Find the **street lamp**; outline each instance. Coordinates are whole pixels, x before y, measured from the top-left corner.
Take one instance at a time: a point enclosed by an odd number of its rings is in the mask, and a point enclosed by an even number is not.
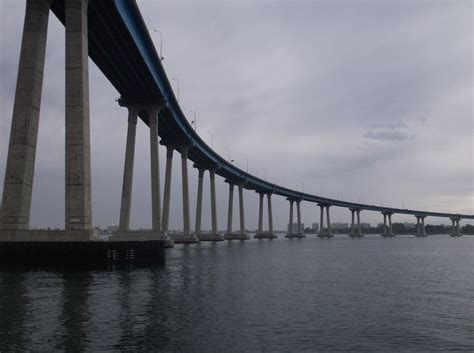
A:
[[[191,111],[194,115],[194,120],[190,123],[193,124],[194,124],[195,131],[197,131],[197,124],[196,111],[191,110],[190,113]]]
[[[179,104],[179,97],[180,93],[179,95],[180,90],[179,79],[174,77],[172,77],[172,80],[175,80],[177,83],[177,98]]]
[[[162,32],[156,29],[154,29],[154,32],[156,32],[160,34],[160,59],[162,60],[165,58],[162,55],[162,47],[163,37]]]

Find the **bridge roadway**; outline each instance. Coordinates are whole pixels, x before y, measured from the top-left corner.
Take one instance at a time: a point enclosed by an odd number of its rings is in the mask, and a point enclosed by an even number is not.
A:
[[[445,213],[388,207],[343,201],[300,192],[271,183],[245,172],[227,161],[210,148],[194,130],[183,113],[173,91],[158,54],[137,5],[135,1],[119,0],[105,0],[97,1],[91,0],[89,4],[89,54],[92,59],[121,95],[122,104],[130,104],[148,101],[167,101],[167,108],[160,112],[159,134],[163,144],[180,144],[189,146],[188,157],[197,166],[215,169],[215,173],[236,184],[243,182],[244,189],[253,190],[259,193],[271,193],[285,197],[291,200],[299,200],[348,208],[402,214],[441,217],[456,217],[466,219],[474,219],[474,215]],[[64,24],[64,1],[58,1],[51,6],[54,13]],[[145,114],[140,114],[145,124],[149,125],[148,118]]]

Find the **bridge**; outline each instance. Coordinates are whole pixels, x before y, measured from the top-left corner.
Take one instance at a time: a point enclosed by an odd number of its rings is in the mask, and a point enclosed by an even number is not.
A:
[[[240,169],[223,158],[204,142],[188,122],[175,95],[136,2],[132,0],[27,0],[16,90],[0,220],[0,239],[11,241],[55,240],[84,241],[93,238],[91,195],[88,58],[89,56],[120,94],[119,104],[128,109],[128,123],[119,225],[119,229],[109,240],[116,241],[156,240],[171,243],[191,243],[200,241],[239,240],[249,239],[245,226],[244,192],[253,191],[259,194],[259,219],[256,239],[275,238],[272,215],[272,196],[279,196],[288,199],[290,231],[286,238],[304,238],[301,227],[301,201],[319,206],[321,227],[318,237],[332,238],[330,207],[347,208],[351,215],[351,237],[361,237],[361,211],[380,212],[384,222],[382,236],[393,237],[392,216],[398,214],[413,215],[417,221],[417,236],[426,236],[424,221],[426,217],[443,217],[452,220],[451,236],[461,236],[459,223],[460,219],[474,219],[474,215],[445,213],[387,207],[338,200],[305,193],[268,182]],[[46,39],[50,11],[64,24],[66,33],[66,104],[65,229],[57,231],[33,230],[29,226],[45,55]],[[150,139],[151,207],[152,231],[132,231],[129,226],[132,192],[136,128],[139,119],[149,127]],[[183,216],[183,233],[170,238],[168,231],[171,193],[173,155],[177,151],[181,156],[181,176]],[[217,175],[229,183],[227,231],[225,235],[219,234],[217,224],[216,196],[215,181]],[[209,235],[201,231],[202,200],[204,176],[207,172],[210,180],[212,231]],[[188,170],[189,161],[199,171],[194,233],[191,229]],[[240,222],[240,231],[233,232],[233,197],[236,186],[238,191]],[[164,193],[160,194],[160,174],[159,157],[160,149],[166,149]],[[263,230],[263,212],[266,197],[268,212],[268,230]],[[293,232],[294,212],[295,204],[297,232]]]

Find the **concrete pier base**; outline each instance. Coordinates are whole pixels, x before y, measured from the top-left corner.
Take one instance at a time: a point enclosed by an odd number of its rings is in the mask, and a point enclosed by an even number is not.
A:
[[[251,237],[247,234],[235,233],[226,233],[224,237],[225,240],[249,240],[250,238]]]
[[[460,233],[451,233],[450,236],[453,237],[460,237],[464,234]]]
[[[202,233],[196,235],[200,242],[201,241],[223,241],[224,239],[224,237],[220,234],[212,234]]]
[[[274,239],[278,238],[278,236],[272,232],[261,232],[254,235],[254,239]]]
[[[331,233],[326,230],[328,229],[323,229],[325,230],[321,230],[318,234],[317,237],[320,238],[331,238],[335,236]]]
[[[352,238],[359,238],[364,237],[364,234],[363,234],[356,232],[354,233],[350,233],[348,236]]]
[[[161,232],[150,231],[136,230],[130,230],[126,231],[118,231],[113,233],[113,235],[108,238],[108,241],[164,241],[167,248],[171,248],[174,244],[173,240],[168,237]]]
[[[170,237],[174,242],[174,244],[180,244],[197,243],[199,242],[199,238],[196,235],[192,234],[187,235],[183,234],[173,234],[175,235],[170,235]]]
[[[387,238],[395,237],[395,235],[393,234],[381,234],[382,237]]]
[[[285,238],[293,239],[294,238],[299,239],[306,238],[306,235],[302,234],[287,234],[286,233]]]
[[[98,233],[92,230],[66,230],[32,229],[0,229],[0,241],[13,242],[26,242],[30,241],[46,242],[50,241],[54,242],[71,241],[91,241],[98,240]]]

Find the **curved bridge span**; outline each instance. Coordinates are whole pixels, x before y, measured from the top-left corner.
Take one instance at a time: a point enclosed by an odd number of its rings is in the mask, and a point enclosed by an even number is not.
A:
[[[213,231],[208,240],[218,240],[215,204],[215,174],[223,177],[229,184],[229,204],[228,235],[232,240],[232,201],[234,185],[239,188],[241,233],[235,239],[246,239],[242,189],[252,190],[260,194],[259,231],[263,237],[272,237],[271,195],[283,196],[290,201],[290,224],[293,224],[293,204],[296,203],[298,218],[296,235],[301,235],[300,202],[305,201],[319,204],[321,211],[321,227],[324,222],[323,214],[326,210],[327,228],[321,230],[321,237],[331,236],[329,210],[331,206],[349,208],[352,213],[352,235],[361,237],[360,214],[362,210],[381,212],[384,217],[384,235],[392,236],[391,214],[407,214],[416,216],[419,235],[424,235],[424,218],[428,216],[451,218],[454,235],[459,235],[459,219],[474,219],[474,215],[446,213],[394,208],[337,200],[300,192],[265,181],[240,169],[220,156],[202,140],[189,123],[180,107],[136,2],[131,0],[28,0],[24,31],[28,30],[28,18],[46,17],[46,26],[36,28],[32,31],[45,35],[47,27],[47,13],[50,9],[66,27],[66,146],[68,146],[68,111],[73,115],[73,108],[68,110],[68,102],[77,100],[78,87],[83,97],[73,104],[84,109],[80,116],[87,124],[71,123],[71,138],[79,134],[81,138],[80,151],[72,151],[70,156],[81,156],[66,166],[66,229],[91,229],[90,192],[90,162],[88,140],[88,80],[77,76],[74,69],[87,74],[87,54],[91,58],[120,94],[119,104],[128,108],[128,129],[120,223],[121,236],[129,236],[130,203],[134,156],[135,128],[138,117],[150,127],[153,232],[164,234],[168,231],[172,154],[177,150],[182,156],[183,219],[184,236],[191,236],[189,209],[189,197],[186,160],[191,160],[195,168],[199,169],[198,200],[195,231],[199,234],[202,202],[202,182],[204,171],[209,171],[211,181],[212,221]],[[4,198],[2,214],[2,227],[21,228],[28,227],[31,196],[19,206],[10,199],[9,182],[25,171],[16,170],[10,156],[11,140],[7,164],[7,176],[11,174],[13,178],[5,181]],[[167,147],[167,158],[163,202],[161,202],[158,159],[158,135],[161,139],[160,144]],[[263,198],[266,194],[268,201],[270,231],[262,231]],[[69,169],[81,176],[74,182],[68,182]],[[24,194],[31,193],[33,175]],[[22,44],[22,56],[24,47],[33,44],[25,42],[25,35]],[[29,146],[36,148],[36,135],[33,142],[29,140]],[[31,39],[42,45],[41,36]],[[79,202],[68,200],[68,190],[72,190],[70,196]],[[12,137],[15,129],[15,112],[12,127]],[[66,163],[68,163],[68,147],[66,147]],[[23,55],[20,59],[20,77]],[[37,65],[44,65],[44,58]],[[16,107],[19,91],[17,86]],[[357,227],[354,223],[357,214]]]

